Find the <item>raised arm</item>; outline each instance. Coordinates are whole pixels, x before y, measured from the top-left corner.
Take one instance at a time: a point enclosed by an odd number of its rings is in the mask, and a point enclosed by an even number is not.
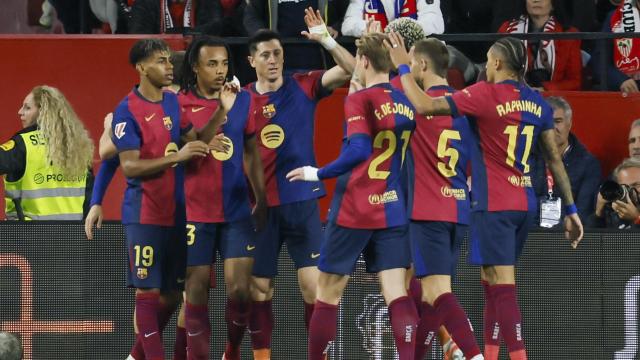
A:
[[[576,208],[571,190],[571,185],[556,144],[555,137],[553,128],[541,132],[540,139],[542,143],[543,155],[555,182],[557,184],[565,209],[565,237],[572,242],[572,245],[575,249],[583,236],[584,230]]]
[[[385,45],[389,52],[392,61],[398,70],[403,88],[405,94],[410,101],[421,115],[450,115],[452,112],[448,102],[443,97],[433,98],[427,95],[419,86],[411,74],[409,65],[411,60],[405,48],[404,42],[401,36],[393,31],[389,35],[389,41],[385,40]]]

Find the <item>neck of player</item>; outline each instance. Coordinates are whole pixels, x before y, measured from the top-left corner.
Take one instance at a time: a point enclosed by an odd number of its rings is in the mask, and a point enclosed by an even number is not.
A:
[[[422,78],[422,83],[424,87],[423,90],[427,90],[431,88],[431,87],[440,86],[448,86],[447,80],[431,72],[424,72]]]
[[[220,89],[215,89],[210,86],[208,86],[205,84],[198,81],[196,85],[197,96],[198,95],[203,98],[210,99],[218,99],[220,96]]]
[[[508,80],[517,81],[515,82],[520,82],[519,78],[518,78],[517,74],[514,73],[510,71],[499,71],[495,73],[494,83],[499,83]]]
[[[256,91],[260,94],[276,91],[283,85],[284,80],[283,76],[279,76],[276,80],[271,80],[267,78],[258,77],[256,84]]]
[[[152,83],[145,77],[141,77],[140,83],[138,87],[138,91],[143,97],[149,101],[154,102],[158,102],[162,100],[163,96],[162,87],[157,87]]]
[[[366,81],[366,87],[368,88],[379,84],[388,83],[389,81],[389,74],[387,73],[382,73],[372,72],[367,76]]]

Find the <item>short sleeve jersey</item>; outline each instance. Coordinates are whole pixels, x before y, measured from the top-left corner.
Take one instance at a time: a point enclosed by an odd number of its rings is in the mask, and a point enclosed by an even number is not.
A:
[[[409,145],[411,134],[415,127],[415,109],[403,93],[395,89],[387,82],[360,91],[348,96],[345,103],[345,142],[360,135],[370,139],[373,151],[369,158],[338,178],[336,188],[329,215],[329,220],[347,228],[372,229],[381,229],[403,225],[408,222],[405,196],[402,181],[402,168],[406,151]]]
[[[112,124],[113,135],[112,139],[118,151],[139,150],[140,159],[151,159],[160,158],[177,151],[181,136],[192,128],[191,122],[182,117],[177,95],[165,90],[162,100],[158,102],[152,102],[146,99],[134,88],[120,103],[114,112]],[[184,193],[184,172],[181,164],[145,177],[127,178],[127,188],[125,192],[122,207],[122,224],[136,223],[165,226],[172,226],[184,221],[185,216]]]
[[[293,169],[307,165],[316,166],[314,147],[314,126],[315,112],[318,101],[330,93],[320,85],[324,71],[311,71],[313,72],[295,74],[291,76],[285,76],[283,84],[278,90],[263,94],[256,92],[255,83],[247,85],[246,89],[252,94],[252,106],[251,115],[254,119],[255,123],[257,141],[264,169],[267,201],[269,207],[317,198],[325,195],[325,190],[322,182],[291,182],[286,179],[286,174]]]
[[[232,222],[250,216],[249,196],[247,183],[243,167],[243,156],[245,139],[254,136],[255,128],[249,116],[251,97],[247,91],[242,91],[237,96],[235,103],[228,113],[226,121],[220,129],[230,147],[227,153],[212,151],[208,156],[193,159],[185,165],[186,174],[185,185],[187,217],[187,221],[213,223]],[[217,99],[207,99],[199,96],[193,90],[186,93],[180,93],[179,98],[183,117],[190,121],[197,130],[205,126],[218,107],[219,103]]]
[[[472,154],[472,211],[534,211],[537,207],[537,202],[531,181],[529,156],[532,148],[537,142],[540,132],[553,128],[553,111],[540,94],[532,89],[515,81],[509,80],[495,84],[480,82],[450,96],[446,97],[454,116],[466,115],[475,138]]]

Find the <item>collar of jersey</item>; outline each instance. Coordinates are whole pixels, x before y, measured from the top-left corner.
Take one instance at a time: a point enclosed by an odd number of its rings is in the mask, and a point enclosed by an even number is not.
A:
[[[146,98],[139,92],[138,87],[140,85],[135,85],[133,89],[134,94],[141,99],[146,102],[153,104],[161,104],[164,99],[165,92],[163,89],[162,93],[163,95],[162,100],[155,102],[150,100]]]

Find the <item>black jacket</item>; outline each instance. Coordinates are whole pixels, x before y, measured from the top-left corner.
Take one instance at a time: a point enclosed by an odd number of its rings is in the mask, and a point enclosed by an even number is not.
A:
[[[194,32],[212,35],[225,36],[246,36],[242,23],[244,7],[244,0],[240,1],[232,16],[224,17],[222,6],[219,0],[200,0],[195,3],[195,27],[191,30]],[[131,9],[131,17],[128,24],[129,33],[136,34],[157,34],[161,32],[161,8],[160,4],[161,0],[136,0]],[[178,28],[171,31],[181,33],[184,29]]]
[[[571,190],[581,219],[584,223],[594,211],[596,197],[602,176],[600,163],[573,134],[569,134],[569,141],[570,148],[563,156],[563,162],[571,183]],[[532,166],[532,180],[536,195],[540,201],[548,196],[548,189],[546,171],[546,166],[540,149],[536,149],[537,151],[532,154],[531,164]],[[553,195],[559,197],[560,193],[556,183],[554,184]],[[536,224],[539,224],[539,210],[536,215]],[[564,216],[564,205],[563,210],[562,216]]]

